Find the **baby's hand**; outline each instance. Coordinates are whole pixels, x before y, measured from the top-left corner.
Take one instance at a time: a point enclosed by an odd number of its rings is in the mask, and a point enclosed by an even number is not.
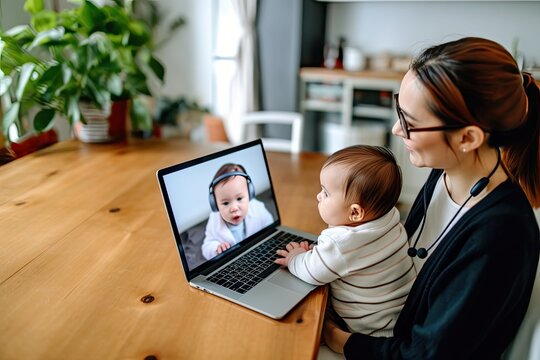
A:
[[[302,241],[299,245],[307,251],[312,250],[314,248],[314,244],[312,243],[311,245],[310,243],[306,241]]]
[[[274,261],[277,264],[284,266],[288,266],[289,262],[292,258],[298,254],[308,251],[309,247],[308,243],[305,241],[301,243],[292,242],[286,245],[286,248],[284,249],[277,250],[276,254],[283,257],[279,258]]]
[[[218,254],[220,254],[231,247],[231,244],[227,242],[223,242],[217,247],[216,252]]]

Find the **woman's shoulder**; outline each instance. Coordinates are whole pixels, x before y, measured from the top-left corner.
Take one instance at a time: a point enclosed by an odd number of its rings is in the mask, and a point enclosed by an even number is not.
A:
[[[528,223],[531,222],[536,223],[534,212],[525,194],[518,184],[516,184],[509,180],[506,180],[498,186],[484,199],[471,209],[474,212],[481,216],[486,217],[498,218],[503,215],[509,218],[508,220],[512,219],[524,221]]]
[[[464,216],[464,228],[468,228],[476,239],[478,247],[483,243],[489,244],[489,248],[497,247],[506,248],[510,251],[517,250],[516,247],[522,247],[522,249],[538,249],[540,246],[540,237],[538,224],[532,208],[523,192],[519,186],[509,181],[501,184],[482,201],[468,211]],[[499,238],[502,241],[492,241]]]

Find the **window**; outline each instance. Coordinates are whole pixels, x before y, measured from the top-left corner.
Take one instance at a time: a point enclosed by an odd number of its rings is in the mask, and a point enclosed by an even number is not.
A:
[[[241,31],[238,19],[236,15],[230,0],[214,0],[214,16],[215,20],[213,54],[214,112],[219,115],[226,117],[230,110],[230,103],[231,81],[236,70],[235,57],[239,43]]]

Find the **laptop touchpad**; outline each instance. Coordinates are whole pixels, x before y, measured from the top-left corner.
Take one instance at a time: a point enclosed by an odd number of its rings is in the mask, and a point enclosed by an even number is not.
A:
[[[276,275],[271,276],[268,281],[272,283],[286,288],[293,291],[298,292],[302,292],[307,289],[308,291],[316,286],[307,283],[297,278],[288,271],[289,270],[281,269],[274,274]]]

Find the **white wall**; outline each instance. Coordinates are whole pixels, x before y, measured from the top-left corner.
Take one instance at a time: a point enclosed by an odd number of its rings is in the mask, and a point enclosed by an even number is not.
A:
[[[187,24],[178,30],[175,34],[156,54],[166,68],[166,77],[164,85],[158,94],[174,97],[186,96],[190,99],[196,100],[202,105],[211,106],[212,97],[212,0],[158,0],[158,5],[168,13],[168,17],[163,18],[163,22],[167,24],[178,15],[182,15],[187,19]]]
[[[488,2],[420,1],[406,1],[402,2],[368,2],[332,3],[328,5],[327,26],[327,40],[337,43],[339,35],[344,35],[349,45],[359,47],[365,54],[372,55],[379,52],[401,53],[415,55],[425,47],[465,36],[477,36],[489,38],[498,42],[510,51],[513,38],[519,38],[519,48],[526,56],[526,66],[535,61],[540,66],[540,2],[524,2],[508,1]]]
[[[28,23],[30,17],[23,9],[24,2],[21,0],[0,0],[0,28],[3,30],[8,30],[14,26]]]

